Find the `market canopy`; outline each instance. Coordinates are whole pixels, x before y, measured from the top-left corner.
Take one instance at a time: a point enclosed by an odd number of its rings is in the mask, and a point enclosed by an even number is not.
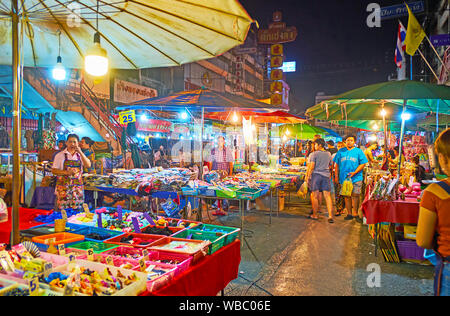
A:
[[[404,81],[394,81],[375,84],[366,86],[343,93],[327,101],[324,101],[310,108],[306,112],[307,116],[325,120],[371,120],[381,118],[380,112],[383,106],[387,113],[386,119],[390,121],[400,121],[404,102],[408,111],[412,113],[435,112],[450,114],[450,87],[446,86],[406,80]]]
[[[99,0],[98,16],[99,20],[99,30],[102,47],[106,49],[112,68],[131,69],[175,66],[217,56],[244,42],[253,20],[237,0],[193,0],[187,1],[165,0]],[[37,67],[54,67],[58,56],[58,40],[61,33],[61,55],[63,64],[70,68],[82,68],[84,55],[93,44],[93,36],[96,31],[97,0],[58,1],[54,0],[20,0],[19,10],[24,20],[23,62],[24,66]],[[0,64],[11,65],[12,46],[11,41],[11,0],[0,0],[0,33],[5,40],[0,46]]]
[[[264,113],[251,111],[241,111],[235,113],[238,117],[244,117],[247,119],[252,118],[252,122],[257,123],[274,123],[279,124],[288,123],[293,124],[300,123],[304,123],[307,121],[305,119],[295,115],[289,113],[284,111],[277,111]],[[227,112],[212,112],[205,115],[207,119],[226,121],[231,121],[234,115],[234,111]]]
[[[266,112],[266,111],[279,109],[279,107],[260,102],[252,99],[228,93],[222,93],[206,89],[199,89],[197,90],[183,91],[175,93],[165,97],[159,97],[142,100],[129,105],[117,107],[116,110],[150,110],[156,108],[167,110],[180,110],[186,108],[203,108],[216,111],[229,111],[230,109],[234,109],[238,111],[242,109],[252,109],[255,111]]]
[[[289,138],[294,138],[300,140],[309,140],[313,139],[315,135],[319,135],[324,138],[327,134],[327,132],[321,128],[313,126],[306,124],[286,124],[279,127],[279,134],[281,138],[285,136]]]

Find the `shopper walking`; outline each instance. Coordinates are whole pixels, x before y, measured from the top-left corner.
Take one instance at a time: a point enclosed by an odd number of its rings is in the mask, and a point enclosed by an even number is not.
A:
[[[420,247],[428,249],[434,249],[437,257],[437,262],[435,271],[434,290],[436,296],[450,296],[450,178],[447,178],[440,182],[429,185],[425,190],[421,200],[419,218],[416,236],[416,242]],[[441,133],[435,142],[435,150],[441,170],[445,175],[450,176],[450,128]]]
[[[311,154],[306,176],[306,179],[312,192],[312,200],[313,214],[309,216],[312,219],[318,219],[319,203],[319,195],[322,193],[325,199],[328,212],[328,223],[334,223],[334,219],[332,201],[330,191],[331,193],[331,179],[330,168],[332,160],[331,155],[325,148],[326,144],[324,140],[320,138],[314,141],[315,151]]]
[[[353,190],[350,196],[345,196],[345,205],[347,212],[347,216],[343,219],[348,220],[355,218],[357,221],[362,222],[358,215],[359,204],[363,179],[363,175],[362,171],[368,162],[367,158],[364,153],[360,148],[355,147],[356,137],[352,135],[345,137],[345,143],[346,147],[339,150],[334,159],[335,165],[335,182],[338,182],[342,185],[347,178],[350,178],[353,184]]]

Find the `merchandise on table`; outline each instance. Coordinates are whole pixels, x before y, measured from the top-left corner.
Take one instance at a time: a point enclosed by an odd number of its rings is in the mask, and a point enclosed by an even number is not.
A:
[[[117,171],[107,176],[88,174],[83,176],[86,187],[115,188],[129,189],[135,191],[142,196],[149,195],[157,191],[181,191],[181,188],[186,185],[189,180],[195,178],[195,173],[189,169],[179,168],[163,169],[160,167],[149,169],[141,169],[123,170]]]
[[[161,235],[137,234],[139,233],[127,233],[122,235],[121,235],[108,240],[108,243],[120,245],[129,245],[135,247],[145,248],[147,247],[154,242],[164,237]]]
[[[169,237],[163,237],[150,245],[147,249],[152,250],[173,253],[178,253],[192,255],[194,263],[203,257],[208,253],[209,246],[211,243],[210,241],[202,240],[188,240],[179,238]]]
[[[94,253],[99,253],[119,247],[115,244],[108,243],[89,241],[85,241],[83,242],[75,243],[70,245],[66,250],[70,252],[77,252],[78,249],[78,253],[84,254],[87,250],[92,249]]]
[[[146,274],[136,271],[109,266],[89,261],[78,259],[68,264],[54,268],[47,278],[43,277],[41,281],[50,285],[51,289],[57,291],[63,291],[68,282],[72,284],[75,295],[102,296],[108,296],[112,295],[123,296],[133,296],[145,291],[147,278]]]

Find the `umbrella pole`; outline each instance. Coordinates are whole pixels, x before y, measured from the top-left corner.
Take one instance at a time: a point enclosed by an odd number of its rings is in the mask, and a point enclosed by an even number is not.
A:
[[[436,136],[440,135],[439,134],[439,105],[440,99],[437,99],[437,104],[436,119]]]
[[[399,155],[398,170],[397,179],[401,178],[400,177],[401,165],[403,164],[401,163],[402,159],[403,143],[405,124],[405,119],[402,118],[401,131],[400,138],[399,151]],[[403,108],[403,112],[401,113],[404,113],[406,109],[406,99],[404,99]]]
[[[201,146],[200,145],[201,153],[200,151],[201,159],[201,164],[199,170],[200,174],[199,175],[199,179],[203,179],[203,163],[204,165],[203,158],[203,144],[204,126],[204,107],[202,107],[201,127],[201,138],[200,142]]]
[[[20,240],[19,231],[19,205],[20,183],[20,159],[19,155],[20,151],[20,116],[19,93],[20,72],[19,57],[19,27],[18,4],[18,0],[12,0],[12,65],[13,87],[13,145],[12,149],[13,155],[13,176],[12,199],[12,235],[11,244],[13,245],[18,244]]]

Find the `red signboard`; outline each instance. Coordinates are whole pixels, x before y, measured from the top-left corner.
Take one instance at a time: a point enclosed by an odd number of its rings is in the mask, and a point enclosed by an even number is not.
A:
[[[168,121],[151,119],[148,119],[143,121],[141,120],[137,120],[136,123],[136,128],[138,131],[157,132],[165,133],[169,133],[172,125],[172,123]]]

